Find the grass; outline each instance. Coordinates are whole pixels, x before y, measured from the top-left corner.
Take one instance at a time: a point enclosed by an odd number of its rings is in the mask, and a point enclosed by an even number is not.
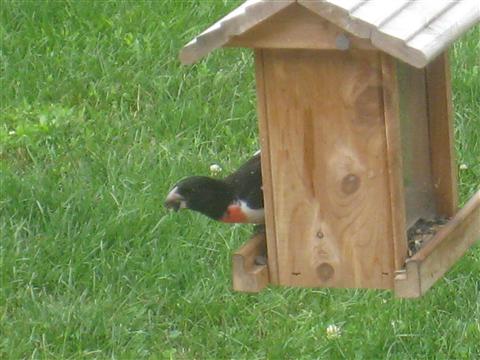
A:
[[[162,206],[164,194],[175,180],[188,174],[207,174],[210,163],[219,162],[227,172],[235,168],[257,148],[254,84],[251,53],[239,50],[218,51],[192,67],[181,67],[176,55],[184,43],[239,2],[169,2],[1,1],[0,12],[1,120],[0,127],[0,359],[100,359],[105,358],[200,359],[315,358],[338,359],[471,359],[480,357],[480,247],[475,247],[424,297],[416,301],[395,300],[389,292],[355,290],[270,288],[255,296],[231,292],[230,253],[240,245],[250,231],[249,227],[220,225],[191,212],[177,216],[166,213]],[[459,172],[462,203],[478,189],[480,181],[480,30],[478,26],[453,47],[452,57],[458,161],[468,168]],[[327,338],[326,327],[333,324],[341,328],[341,337]]]

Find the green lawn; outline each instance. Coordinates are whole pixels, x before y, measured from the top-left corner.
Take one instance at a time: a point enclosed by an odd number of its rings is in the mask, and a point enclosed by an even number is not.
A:
[[[255,296],[231,292],[230,254],[246,239],[252,228],[215,223],[194,213],[169,214],[161,207],[166,192],[175,180],[189,174],[207,174],[210,163],[220,163],[228,173],[257,150],[256,104],[251,53],[238,50],[218,51],[191,68],[180,66],[177,55],[182,45],[239,2],[175,1],[131,2],[83,1],[0,1],[1,116],[0,121],[0,280],[0,359],[71,359],[116,358],[189,359],[316,359],[467,359],[480,358],[480,246],[473,248],[427,295],[418,300],[395,300],[390,292],[354,290],[270,288]],[[452,51],[453,76],[458,160],[468,168],[459,171],[462,203],[478,189],[480,182],[480,29],[477,25]],[[333,324],[342,329],[338,338],[327,337],[326,327]]]

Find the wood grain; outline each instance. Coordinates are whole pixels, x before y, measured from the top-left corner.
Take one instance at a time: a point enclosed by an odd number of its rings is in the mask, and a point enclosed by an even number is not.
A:
[[[267,242],[268,252],[270,255],[268,259],[270,278],[271,284],[278,284],[278,270],[276,237],[275,224],[274,197],[273,199],[272,179],[269,136],[268,117],[266,101],[264,70],[264,55],[262,50],[255,50],[255,67],[256,77],[257,99],[257,110],[259,125],[259,131],[261,152],[262,181],[264,200],[265,218]]]
[[[269,284],[269,274],[267,265],[257,265],[254,260],[259,256],[266,257],[266,244],[265,233],[255,235],[239,249],[234,254],[232,258],[232,266],[233,288],[235,291],[250,292],[259,292]]]
[[[400,9],[396,15],[386,22],[380,27],[379,31],[375,31],[372,35],[372,41],[377,44],[390,48],[400,48],[405,45],[405,42],[412,38],[421,31],[442,14],[448,11],[455,4],[452,0],[416,1],[403,1],[407,5]]]
[[[450,72],[448,57],[448,53],[444,53],[437,58],[428,66],[426,71],[429,119],[429,129],[433,180],[436,208],[438,214],[447,217],[452,217],[456,212],[458,208],[457,177],[457,170],[455,162],[453,124],[453,117]]]
[[[247,0],[224,17],[213,24],[183,47],[179,55],[180,59],[183,64],[191,64],[195,62],[212,51],[223,46],[234,36],[242,34],[284,8],[295,2],[295,0],[267,1],[261,0]]]
[[[423,68],[454,41],[480,21],[480,8],[477,0],[425,0],[419,1],[401,0],[389,1],[371,0],[367,1],[361,0],[248,0],[186,44],[180,53],[182,63],[191,64],[216,49],[224,46],[236,36],[241,36],[254,27],[269,19],[286,7],[304,7],[344,30],[345,32],[366,40],[377,49],[385,52],[415,67]],[[305,25],[298,23],[299,29]],[[289,44],[287,36],[285,43]],[[305,39],[308,42],[315,39]]]
[[[349,11],[349,16],[355,24],[354,26],[354,33],[362,37],[369,37],[372,32],[372,28],[377,28],[383,24],[386,19],[393,17],[403,8],[409,4],[400,1],[370,0],[362,3],[362,5],[358,7],[353,11]]]
[[[404,179],[406,206],[406,224],[408,229],[420,218],[430,219],[436,216],[431,164],[427,98],[426,97],[425,70],[417,69],[396,60],[399,93],[400,113]]]
[[[383,90],[383,103],[385,123],[388,167],[389,188],[390,190],[391,217],[393,237],[394,263],[395,270],[399,270],[403,268],[408,254],[408,247],[406,233],[406,213],[405,196],[403,176],[403,162],[400,126],[400,97],[398,85],[396,60],[394,58],[382,52],[380,58],[381,62]]]
[[[480,21],[480,8],[477,0],[460,0],[456,1],[444,0],[424,0],[420,1],[402,0],[389,1],[385,0],[327,0],[323,1],[307,0],[296,0],[300,5],[304,6],[352,34],[362,38],[368,38],[377,49],[418,68],[423,68],[440,53],[446,50],[451,43]]]
[[[246,32],[238,36],[233,37],[225,46],[258,48],[301,49],[344,49],[348,48],[367,49],[375,49],[368,40],[361,39],[351,35],[340,28],[320,17],[320,16],[297,4],[293,4]]]
[[[391,222],[390,217],[390,193],[387,173],[386,134],[384,119],[379,54],[374,51],[355,51],[263,50],[263,60],[271,175],[274,204],[274,214],[279,281],[280,285],[382,288],[392,288],[394,266]]]
[[[442,52],[447,51],[450,44],[459,39],[461,35],[480,22],[480,8],[478,0],[462,0],[460,1],[451,1],[455,4],[447,11],[443,13],[427,26],[408,40],[407,47],[411,49],[417,49],[411,54],[412,62],[414,57],[418,57],[417,66],[422,67],[429,63]]]
[[[417,297],[422,295],[440,278],[450,269],[453,265],[475,242],[480,240],[480,191],[478,191],[447,225],[440,230],[422,249],[411,258],[407,262],[405,271],[397,276],[395,280],[395,292],[397,297]]]
[[[368,38],[371,32],[371,28],[365,29],[361,26],[357,26],[357,22],[350,18],[349,14],[360,6],[361,6],[362,0],[355,0],[337,1],[338,0],[329,1],[296,0],[299,4],[318,14],[331,22],[357,36],[364,38]]]

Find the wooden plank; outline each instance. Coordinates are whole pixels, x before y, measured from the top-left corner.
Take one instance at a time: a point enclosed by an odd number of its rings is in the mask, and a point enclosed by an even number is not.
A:
[[[423,53],[422,49],[412,49],[407,45],[409,40],[413,39],[416,35],[421,33],[433,23],[441,15],[447,13],[454,6],[455,2],[448,0],[423,0],[419,1],[409,1],[407,6],[404,7],[386,22],[377,28],[373,28],[370,39],[374,45],[390,54],[418,67],[423,67],[427,60]]]
[[[444,53],[433,61],[426,69],[429,121],[430,141],[433,181],[437,214],[447,217],[452,217],[456,212],[458,208],[457,177],[457,172],[455,164],[454,143],[452,102],[450,72],[448,57],[448,53]]]
[[[355,23],[356,31],[362,34],[366,37],[370,38],[373,29],[378,27],[396,15],[400,11],[410,3],[406,0],[399,1],[369,0],[362,3],[362,5],[354,10],[349,15]]]
[[[480,240],[480,191],[478,191],[447,225],[441,229],[439,231],[429,243],[411,258],[407,260],[405,272],[398,275],[395,280],[395,294],[399,297],[416,297],[421,296],[440,278],[450,269],[453,265],[475,242]]]
[[[414,264],[408,265],[408,263],[404,269],[395,272],[394,293],[397,298],[415,298],[421,296],[420,283],[418,268]]]
[[[271,284],[278,284],[278,270],[276,241],[275,220],[274,202],[272,186],[272,179],[270,155],[269,130],[267,120],[268,116],[266,102],[264,71],[264,56],[262,50],[255,50],[255,65],[257,96],[257,111],[258,115],[261,152],[262,182],[264,198],[265,220],[267,241],[268,253],[269,254],[268,261]]]
[[[332,1],[296,0],[299,4],[314,12],[348,32],[361,38],[369,38],[370,30],[366,31],[362,26],[358,26],[357,22],[350,18],[349,13],[361,6],[363,2],[360,0]]]
[[[266,241],[264,233],[260,233],[253,236],[250,240],[234,253],[232,260],[232,266],[233,288],[235,291],[250,292],[259,292],[268,285],[269,281],[268,265],[261,264],[257,264],[258,257],[266,257]]]
[[[203,32],[184,46],[180,53],[180,59],[183,64],[191,64],[195,62],[212,51],[223,46],[234,36],[241,34],[269,17],[284,8],[295,2],[295,0],[267,1],[263,0],[247,0],[237,8],[208,28]]]
[[[442,14],[420,32],[407,41],[406,47],[412,49],[417,49],[418,54],[420,55],[419,60],[415,60],[415,53],[407,54],[407,56],[411,56],[411,60],[417,62],[417,66],[422,67],[428,63],[442,52],[447,50],[449,45],[460,37],[464,33],[472,27],[479,23],[480,19],[480,8],[478,0],[464,0],[460,1],[452,1],[453,5],[448,11]]]
[[[417,69],[396,60],[399,92],[400,114],[402,141],[403,166],[406,208],[406,224],[408,229],[420,218],[430,219],[436,216],[431,163],[428,118],[428,109],[425,78],[425,70]]]
[[[452,1],[448,0],[425,0],[417,1],[403,0],[389,1],[377,0],[344,2],[328,0],[324,1],[306,0],[297,0],[299,4],[322,16],[347,31],[359,37],[369,39],[375,47],[417,68],[423,68],[441,52],[447,49],[449,45],[469,29],[480,21],[480,8],[477,0]]]
[[[360,7],[365,0],[329,0],[328,2],[333,5],[340,7],[346,11],[351,12]]]
[[[404,0],[392,2],[387,2],[383,0],[369,0],[364,2],[358,7],[353,11],[351,11],[349,15],[354,19],[365,23],[370,25],[370,30],[372,26],[376,27],[380,26],[384,23],[386,23],[389,19],[394,17],[395,15],[409,4],[409,0]]]
[[[386,134],[384,121],[379,54],[373,51],[264,50],[264,75],[273,195],[279,281],[280,285],[380,288],[392,288],[394,266],[391,222],[390,217],[390,193],[387,173]]]
[[[395,59],[384,53],[380,53],[382,71],[383,93],[383,101],[386,135],[388,171],[391,205],[391,216],[393,236],[394,262],[395,271],[403,268],[408,254],[408,246],[406,234],[406,213],[403,174],[403,163],[400,124],[400,116],[399,93],[396,63]]]
[[[260,48],[301,49],[339,49],[344,50],[348,48],[367,49],[375,49],[368,40],[358,38],[350,35],[343,30],[331,23],[323,19],[318,15],[297,4],[292,5],[280,11],[268,19],[244,33],[231,39],[225,46]]]
[[[418,1],[409,1],[407,6],[403,7],[395,16],[390,18],[390,20],[382,24],[378,30],[373,33],[372,36],[378,42],[382,41],[393,42],[391,41],[405,42],[429,25],[433,20],[453,6],[454,2],[450,0],[420,0]]]
[[[286,7],[296,3],[318,14],[328,21],[337,25],[345,31],[361,38],[370,39],[374,46],[416,67],[423,67],[470,28],[480,21],[480,8],[477,0],[452,1],[448,0],[423,0],[419,1],[397,0],[393,3],[377,0],[366,1],[360,0],[281,0],[277,1],[255,0],[248,0],[236,9],[215,23],[187,44],[180,53],[182,63],[191,64],[212,51],[227,44],[232,38],[243,34]]]

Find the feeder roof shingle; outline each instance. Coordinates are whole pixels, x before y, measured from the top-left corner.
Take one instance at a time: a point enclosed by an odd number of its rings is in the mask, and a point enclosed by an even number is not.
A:
[[[210,52],[228,43],[231,38],[242,34],[295,2],[359,38],[369,39],[373,46],[415,67],[423,67],[464,33],[480,21],[480,0],[319,0],[248,0],[188,43],[182,50],[180,56],[183,63],[192,64]]]

